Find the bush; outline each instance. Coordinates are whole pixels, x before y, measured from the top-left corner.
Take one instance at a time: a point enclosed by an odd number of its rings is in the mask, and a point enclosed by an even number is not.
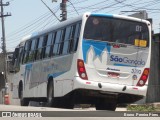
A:
[[[149,105],[145,104],[147,105],[128,105],[127,108],[128,111],[146,111],[151,112],[152,111],[156,111],[156,109],[152,106],[154,105]]]

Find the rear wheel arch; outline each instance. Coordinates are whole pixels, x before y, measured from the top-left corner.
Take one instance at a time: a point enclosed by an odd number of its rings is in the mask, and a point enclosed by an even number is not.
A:
[[[23,97],[23,82],[24,81],[20,80],[18,88],[18,94],[20,101],[21,106],[28,106],[29,104],[29,99]]]
[[[22,94],[21,91],[23,91],[23,83],[21,79],[18,86],[18,96],[20,99]]]
[[[49,77],[48,79],[47,88],[47,105],[48,107],[52,107],[53,105],[53,103],[54,99],[53,101],[54,97],[54,84],[53,77]]]
[[[48,93],[49,86],[52,82],[53,86],[53,90],[54,88],[54,84],[53,77],[49,77],[48,79],[47,88],[47,95]]]

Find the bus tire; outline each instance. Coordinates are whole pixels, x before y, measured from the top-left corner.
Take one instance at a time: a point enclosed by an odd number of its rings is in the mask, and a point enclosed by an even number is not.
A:
[[[26,98],[24,98],[20,100],[21,106],[28,106],[29,104],[29,100]]]
[[[74,107],[74,103],[72,99],[72,97],[67,97],[69,98],[65,98],[62,103],[63,107],[64,108],[69,109],[73,109]]]
[[[49,107],[53,107],[53,103],[54,95],[53,96],[54,92],[53,89],[54,91],[53,82],[51,79],[48,83],[47,92],[47,106]]]
[[[22,80],[19,84],[19,91],[18,92],[20,100],[20,105],[23,106],[28,106],[29,104],[29,100],[27,98],[23,98],[23,85]]]
[[[95,108],[96,106],[96,110],[106,110],[115,111],[117,105],[116,102],[111,102],[101,101],[97,103],[96,102]]]

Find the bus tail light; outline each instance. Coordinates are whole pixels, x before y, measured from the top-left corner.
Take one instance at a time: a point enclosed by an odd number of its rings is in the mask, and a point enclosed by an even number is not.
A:
[[[147,81],[149,74],[149,68],[145,68],[141,76],[139,81],[138,82],[136,86],[144,86]]]
[[[83,60],[79,59],[77,61],[77,67],[80,78],[85,79],[83,80],[88,80],[88,78],[84,64]]]

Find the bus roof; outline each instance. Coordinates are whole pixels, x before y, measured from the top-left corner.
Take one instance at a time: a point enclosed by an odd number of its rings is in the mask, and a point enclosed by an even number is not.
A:
[[[87,12],[79,16],[72,19],[67,20],[59,23],[58,24],[46,29],[41,31],[35,32],[22,38],[22,39],[19,45],[16,47],[20,46],[20,44],[23,45],[24,45],[25,41],[32,38],[45,34],[45,33],[53,31],[59,28],[63,28],[61,27],[71,24],[80,20],[81,20],[84,15],[87,16],[85,15],[98,16],[103,16],[108,17],[119,18],[123,19],[136,21],[141,22],[148,23],[149,25],[149,21],[142,19],[132,17],[128,16],[114,14],[100,13],[95,13]]]
[[[61,28],[67,25],[71,24],[80,20],[81,20],[83,15],[80,15],[80,16],[73,18],[75,19],[70,19],[59,23],[56,25],[54,25],[51,27],[41,31],[35,32],[22,38],[22,42],[27,40],[31,38],[33,38],[37,36],[43,35],[44,34],[55,30],[59,28]]]

